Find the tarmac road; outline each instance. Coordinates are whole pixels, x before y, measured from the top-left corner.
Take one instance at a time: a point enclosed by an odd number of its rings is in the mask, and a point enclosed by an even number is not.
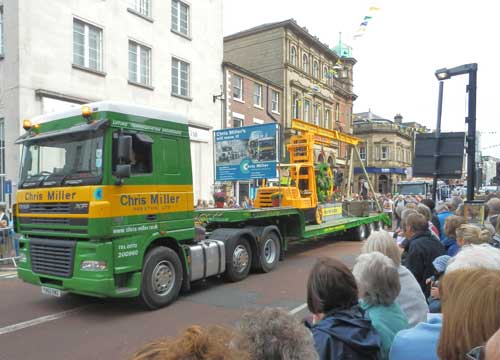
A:
[[[301,319],[307,314],[306,299],[306,283],[308,274],[317,257],[324,256],[337,257],[351,267],[362,243],[354,242],[319,240],[312,243],[294,245],[289,249],[284,261],[280,262],[277,269],[267,274],[252,274],[246,279],[237,283],[227,283],[218,278],[194,284],[191,292],[182,296],[173,304],[166,308],[151,312],[140,309],[133,300],[95,299],[71,295],[55,298],[41,294],[40,288],[23,283],[11,273],[0,273],[0,360],[7,360],[46,360],[69,359],[73,360],[106,359],[127,359],[141,346],[160,337],[174,336],[189,325],[226,324],[235,325],[245,310],[269,306],[284,307]]]

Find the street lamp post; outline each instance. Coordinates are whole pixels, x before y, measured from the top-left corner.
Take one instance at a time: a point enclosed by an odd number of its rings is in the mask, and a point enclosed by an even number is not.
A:
[[[477,63],[472,63],[459,66],[449,69],[445,68],[437,70],[435,74],[439,81],[445,80],[457,75],[469,74],[469,84],[467,85],[468,99],[468,114],[466,120],[467,125],[468,123],[467,146],[467,201],[474,201],[475,171],[475,148],[476,126],[476,97],[477,75]]]

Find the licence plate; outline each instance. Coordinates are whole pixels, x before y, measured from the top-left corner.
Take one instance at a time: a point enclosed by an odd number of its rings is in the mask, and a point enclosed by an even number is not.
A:
[[[41,287],[42,294],[58,297],[61,297],[63,293],[61,290],[44,286]]]

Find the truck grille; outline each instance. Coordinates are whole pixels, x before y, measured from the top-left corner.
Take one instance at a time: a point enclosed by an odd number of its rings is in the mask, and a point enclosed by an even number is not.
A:
[[[33,272],[41,274],[58,276],[67,278],[71,277],[73,272],[74,256],[76,241],[39,239],[32,238],[30,240],[30,251],[32,268]]]
[[[28,214],[26,213],[39,214],[88,214],[89,202],[74,203],[76,202],[69,202],[67,203],[20,203],[18,207],[19,213]]]

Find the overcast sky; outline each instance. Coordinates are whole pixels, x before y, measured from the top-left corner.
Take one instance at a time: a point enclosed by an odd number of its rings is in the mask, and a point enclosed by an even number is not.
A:
[[[435,129],[437,114],[438,83],[434,74],[436,69],[478,62],[477,128],[482,132],[481,143],[484,155],[500,156],[500,146],[490,147],[500,143],[499,75],[500,55],[498,18],[500,14],[500,6],[496,5],[497,1],[479,0],[422,0],[418,1],[396,0],[353,0],[349,1],[329,0],[224,0],[224,34],[228,35],[260,24],[293,18],[323,42],[333,47],[338,41],[340,31],[343,42],[353,47],[353,56],[358,61],[354,68],[354,92],[359,96],[354,103],[354,112],[371,111],[383,117],[392,119],[396,113],[401,113],[406,121],[415,121]],[[469,76],[463,75],[445,81],[442,126],[444,131],[466,131],[465,120],[467,112],[467,96],[465,92]],[[365,16],[371,16],[363,36],[353,39]],[[379,7],[380,11],[369,11],[372,6]]]

